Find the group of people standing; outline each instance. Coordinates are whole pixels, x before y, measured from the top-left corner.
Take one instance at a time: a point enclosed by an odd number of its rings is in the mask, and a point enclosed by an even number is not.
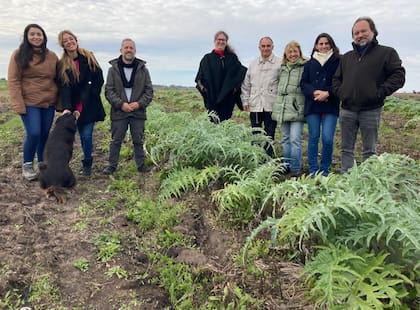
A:
[[[101,92],[104,81],[102,70],[92,52],[80,47],[76,35],[67,29],[58,33],[58,43],[64,49],[61,58],[47,48],[47,36],[42,27],[36,24],[29,24],[24,30],[22,43],[12,54],[8,70],[8,85],[11,107],[21,118],[26,132],[23,148],[22,176],[29,181],[37,179],[38,172],[34,164],[35,154],[39,165],[44,161],[44,150],[56,111],[77,114],[77,126],[83,153],[82,165],[80,173],[85,176],[90,176],[92,171],[93,133],[95,123],[104,120],[105,114],[101,98]],[[134,146],[135,160],[139,172],[150,171],[144,161],[143,144],[144,124],[146,117],[145,109],[153,97],[153,89],[149,73],[143,61],[135,57],[136,53],[135,41],[129,39],[123,39],[119,58],[111,60],[104,94],[111,105],[111,132],[112,140],[110,146],[109,164],[102,172],[107,175],[116,171],[119,158],[120,148],[129,126]]]
[[[356,20],[352,27],[353,49],[342,56],[332,37],[326,33],[321,33],[315,40],[310,60],[303,56],[300,44],[296,41],[289,42],[285,47],[282,58],[275,56],[273,40],[269,37],[262,37],[259,42],[260,55],[247,68],[242,65],[228,41],[230,37],[222,30],[214,35],[214,49],[202,58],[195,81],[212,122],[217,123],[231,118],[235,104],[250,114],[251,126],[263,128],[266,134],[274,141],[277,124],[281,127],[282,141],[282,154],[288,171],[293,177],[302,173],[302,134],[305,121],[308,126],[308,161],[310,174],[320,173],[326,177],[330,171],[337,120],[340,119],[341,133],[341,172],[345,173],[353,166],[355,142],[360,128],[363,148],[363,160],[376,153],[379,123],[384,99],[403,86],[405,81],[405,72],[398,54],[393,48],[379,45],[377,39],[378,32],[372,18],[362,17]],[[43,161],[44,149],[54,118],[55,111],[78,114],[77,126],[83,152],[81,175],[88,176],[92,173],[93,130],[96,122],[104,120],[105,114],[100,95],[104,82],[102,70],[92,52],[80,47],[76,35],[67,29],[58,34],[58,41],[63,50],[61,58],[47,48],[47,37],[45,32],[38,24],[30,24],[25,28],[21,45],[11,56],[8,72],[8,84],[10,101],[13,110],[20,115],[26,132],[23,148],[22,175],[28,180],[37,179],[37,172],[34,166],[35,153],[39,164]],[[109,164],[102,172],[108,176],[117,170],[121,145],[129,127],[134,147],[134,158],[139,172],[148,172],[143,151],[143,138],[147,107],[153,99],[153,89],[149,72],[143,60],[136,58],[136,45],[132,39],[123,39],[121,45],[119,58],[111,60],[105,87],[105,96],[111,106],[111,136]],[[275,156],[272,142],[264,147],[268,155]],[[322,141],[322,159],[318,162],[318,147],[320,136]]]
[[[353,49],[342,56],[332,37],[327,33],[321,33],[316,37],[310,59],[304,57],[299,43],[295,40],[287,43],[282,58],[275,56],[273,40],[269,37],[262,37],[259,42],[260,56],[251,62],[246,72],[228,43],[228,35],[222,31],[217,32],[214,38],[214,50],[202,58],[195,81],[213,121],[223,121],[231,117],[235,103],[250,113],[251,126],[263,128],[266,134],[274,141],[277,124],[281,127],[281,138],[282,153],[287,171],[292,177],[302,174],[302,134],[305,121],[308,126],[308,158],[309,172],[312,176],[318,173],[327,176],[330,172],[337,121],[340,118],[341,136],[341,173],[345,173],[354,165],[354,152],[357,135],[360,128],[362,143],[362,159],[365,160],[375,154],[381,113],[385,98],[403,86],[405,82],[405,70],[395,49],[377,44],[378,31],[371,17],[359,17],[352,26]],[[272,144],[265,146],[268,155],[275,156]],[[318,148],[320,137],[322,142],[322,149],[320,161],[318,159]]]

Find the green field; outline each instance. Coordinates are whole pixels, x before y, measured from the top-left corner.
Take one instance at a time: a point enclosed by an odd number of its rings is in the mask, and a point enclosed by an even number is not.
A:
[[[158,88],[148,112],[145,137],[146,160],[154,167],[150,174],[139,174],[135,167],[130,139],[122,146],[119,169],[112,177],[102,176],[101,171],[107,164],[110,136],[110,118],[96,125],[93,175],[89,178],[79,177],[77,186],[67,193],[67,202],[62,205],[45,198],[37,183],[23,181],[20,175],[24,131],[20,120],[9,108],[5,82],[0,80],[0,204],[2,208],[0,243],[0,309],[16,309],[27,306],[37,309],[359,309],[418,309],[420,298],[420,227],[420,165],[418,100],[388,97],[383,115],[377,156],[356,167],[347,175],[333,174],[329,176],[291,178],[279,174],[282,166],[278,131],[275,143],[278,158],[270,160],[260,146],[265,137],[252,134],[247,113],[236,110],[233,120],[216,125],[209,122],[199,95],[195,89]],[[77,138],[71,166],[76,173],[80,169],[81,149]],[[338,173],[340,139],[338,127],[332,171]],[[109,112],[109,104],[104,99],[104,106]],[[307,170],[305,152],[303,162]]]

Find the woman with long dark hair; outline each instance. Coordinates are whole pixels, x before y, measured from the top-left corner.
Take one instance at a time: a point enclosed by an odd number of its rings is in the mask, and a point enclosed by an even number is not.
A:
[[[214,37],[214,49],[203,57],[200,63],[199,70],[195,79],[197,88],[203,97],[205,106],[210,114],[214,113],[216,117],[210,117],[213,122],[223,121],[231,118],[235,103],[241,106],[240,95],[240,87],[246,73],[246,68],[240,62],[237,56],[228,43],[229,38],[226,32],[222,31],[218,31]]]
[[[45,32],[38,24],[30,24],[25,27],[22,42],[17,50],[14,51],[9,62],[8,73],[8,87],[11,106],[14,111],[20,115],[25,128],[26,134],[23,146],[23,161],[22,174],[25,179],[30,181],[37,179],[37,173],[34,168],[33,164],[36,152],[39,165],[43,160],[43,154],[45,146],[53,120],[57,101],[58,89],[56,83],[56,70],[58,59],[55,53],[51,51],[46,47],[47,43],[47,37]]]
[[[316,38],[310,59],[305,65],[300,85],[305,97],[305,107],[304,112],[308,127],[308,161],[310,174],[321,173],[326,177],[329,173],[332,159],[334,139],[339,111],[339,99],[335,97],[332,91],[332,78],[339,64],[340,59],[339,50],[331,36],[326,33],[321,33]],[[320,163],[318,160],[318,144],[321,135],[322,137],[322,153]]]
[[[332,78],[338,66],[340,59],[340,52],[333,39],[328,33],[321,33],[316,37],[310,60],[305,65],[300,84],[302,91],[305,96],[305,116],[308,127],[308,161],[310,174],[321,173],[325,176],[329,174],[332,161],[335,131],[339,112],[339,99],[335,97],[332,91]],[[322,147],[321,162],[318,161],[318,145],[320,136],[322,136]]]
[[[100,95],[102,86],[104,82],[102,71],[92,52],[80,47],[76,35],[67,29],[59,33],[58,38],[59,44],[64,50],[59,63],[58,69],[61,105],[63,109],[63,113],[72,113],[76,111],[80,113],[77,123],[77,125],[83,151],[83,156],[81,174],[85,176],[90,176],[92,167],[93,135],[94,126],[95,122],[104,120],[105,114]]]

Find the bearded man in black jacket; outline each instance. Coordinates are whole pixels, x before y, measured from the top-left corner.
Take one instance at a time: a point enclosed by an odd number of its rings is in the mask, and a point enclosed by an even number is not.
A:
[[[353,49],[343,55],[339,66],[333,78],[333,92],[341,99],[340,115],[339,115],[341,131],[341,173],[345,173],[354,165],[354,150],[358,132],[360,128],[363,149],[362,156],[363,161],[375,154],[381,113],[385,98],[403,86],[405,82],[405,70],[402,66],[401,60],[394,48],[379,45],[377,39],[378,32],[374,23],[370,17],[359,17],[352,26]]]

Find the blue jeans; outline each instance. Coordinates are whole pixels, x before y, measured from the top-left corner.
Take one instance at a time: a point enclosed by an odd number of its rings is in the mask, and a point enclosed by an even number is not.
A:
[[[78,129],[80,137],[81,144],[84,156],[84,160],[89,161],[92,159],[93,143],[93,138],[94,122],[85,124],[81,125],[78,125]]]
[[[325,176],[329,175],[329,170],[332,162],[332,158],[335,132],[337,121],[337,116],[333,114],[311,114],[306,116],[308,127],[308,155],[309,173],[312,174],[320,172]],[[322,152],[320,164],[318,164],[318,146],[321,133],[321,127],[322,129]]]
[[[26,114],[20,115],[25,128],[26,134],[23,146],[23,162],[34,162],[35,153],[37,153],[38,163],[43,161],[43,154],[44,150],[49,134],[53,122],[55,111],[55,109],[52,105],[48,108],[43,108],[28,106],[26,106]]]
[[[304,122],[296,121],[291,122],[283,122],[281,127],[282,131],[282,147],[283,155],[285,162],[290,168],[290,172],[300,172],[302,168],[302,134],[303,130]]]
[[[340,111],[341,143],[341,173],[345,173],[354,165],[354,152],[357,135],[359,128],[361,133],[362,143],[362,161],[364,161],[371,156],[376,154],[376,147],[382,107],[376,109],[364,111],[355,112],[341,108]]]

